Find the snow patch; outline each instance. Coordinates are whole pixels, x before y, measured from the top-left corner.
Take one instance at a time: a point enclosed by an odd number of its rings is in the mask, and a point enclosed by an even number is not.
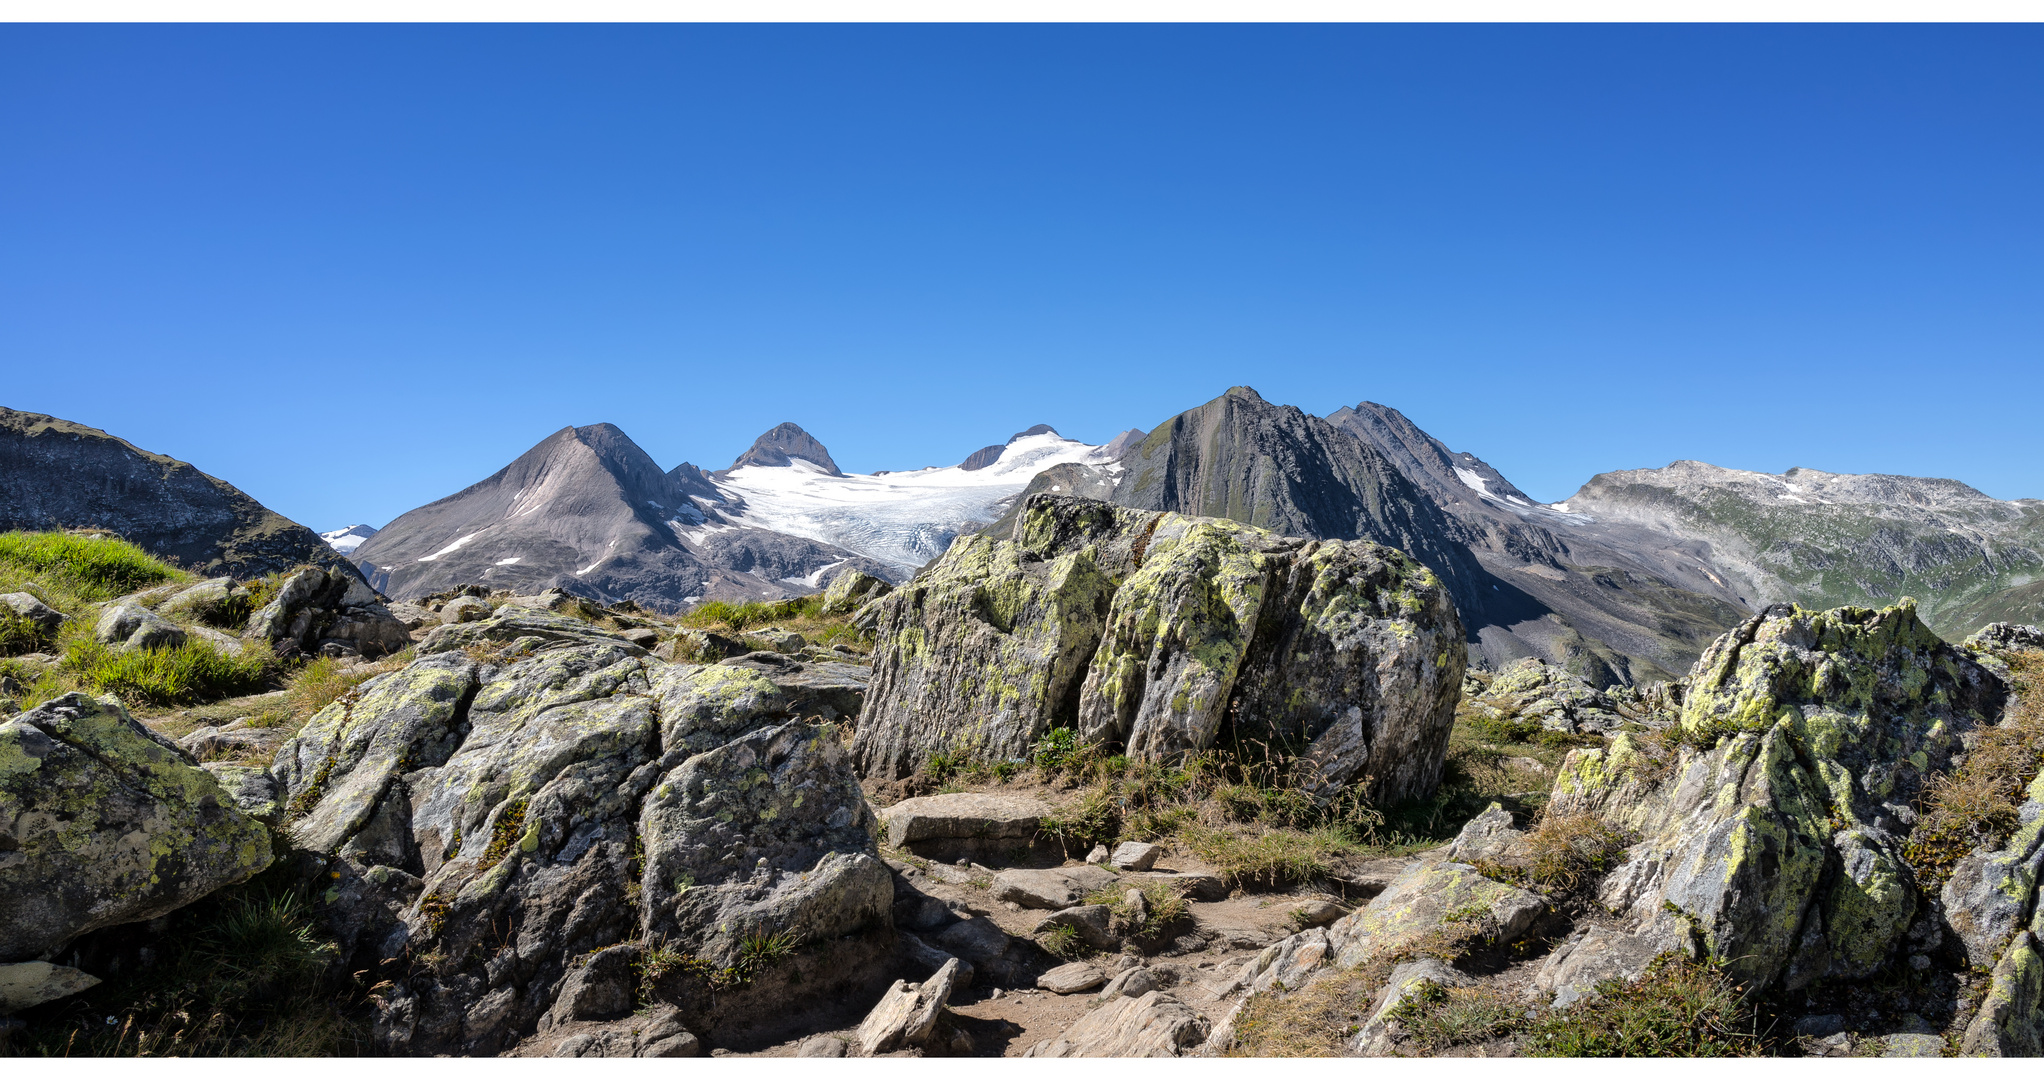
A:
[[[1458,479],[1467,487],[1478,493],[1482,497],[1488,499],[1498,498],[1488,490],[1488,480],[1474,471],[1455,466],[1454,471]]]
[[[452,553],[467,544],[480,534],[481,530],[462,536],[446,547],[417,560],[419,562],[435,561],[442,556]]]
[[[520,557],[515,556],[497,561],[494,565],[501,566],[513,565],[520,561]]]

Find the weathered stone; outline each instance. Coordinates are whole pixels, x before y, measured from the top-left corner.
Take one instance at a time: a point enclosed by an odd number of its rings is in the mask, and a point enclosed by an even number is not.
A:
[[[1292,906],[1289,911],[1289,920],[1301,929],[1328,925],[1349,914],[1351,909],[1327,900],[1314,899],[1301,902]]]
[[[1127,841],[1117,846],[1109,860],[1112,866],[1117,870],[1142,872],[1150,870],[1163,852],[1157,845],[1133,841]]]
[[[1497,803],[1492,803],[1483,813],[1467,822],[1443,854],[1448,861],[1467,863],[1499,862],[1519,848],[1524,841],[1524,833],[1514,827],[1512,815]]]
[[[34,595],[24,592],[0,594],[0,606],[29,621],[46,637],[54,636],[68,617],[45,604]]]
[[[1010,539],[967,536],[910,584],[879,602],[874,686],[854,750],[862,772],[898,779],[934,754],[1017,760],[1050,728],[1064,725],[1144,759],[1166,759],[1209,746],[1230,701],[1239,699],[1237,731],[1306,747],[1301,779],[1318,790],[1369,777],[1371,797],[1388,802],[1425,794],[1436,785],[1467,651],[1451,604],[1433,574],[1397,552],[1361,541],[1299,542],[1226,520],[1131,511],[1081,499],[1037,494],[1026,503]]]
[[[236,809],[216,780],[174,745],[131,719],[118,704],[71,692],[0,725],[0,927],[0,963],[47,958],[79,935],[98,928],[151,919],[254,875],[273,861],[268,831]]]
[[[646,650],[580,619],[538,610],[507,605],[488,617],[475,622],[443,625],[432,630],[416,644],[417,653],[422,656],[481,646],[492,647],[512,658],[556,648],[583,645],[611,645],[624,648],[641,657],[650,655]]]
[[[246,602],[247,592],[231,579],[223,577],[203,581],[185,588],[156,606],[156,610],[166,617],[187,622],[201,622],[217,626],[229,625],[235,617],[237,607]]]
[[[2044,649],[2044,627],[2029,625],[1998,622],[1986,626],[1963,642],[1964,647],[1983,649],[2014,650],[2031,650]]]
[[[995,875],[990,889],[994,899],[1013,902],[1031,908],[1058,910],[1078,904],[1089,893],[1113,885],[1117,879],[1113,873],[1097,866],[1082,865],[1073,867],[1032,870],[1007,870]]]
[[[542,1029],[578,1020],[605,1020],[625,1015],[633,1011],[633,965],[639,956],[639,949],[632,945],[617,945],[592,953],[561,982],[550,1011],[541,1022]]]
[[[376,594],[353,573],[308,567],[290,576],[265,606],[251,615],[242,636],[266,642],[281,650],[315,651],[323,641],[338,641],[368,657],[402,650],[410,644],[409,629],[381,604]]]
[[[844,1058],[847,1052],[847,1044],[841,1039],[835,1036],[826,1034],[813,1036],[803,1042],[798,1048],[795,1056],[799,1058]]]
[[[2020,926],[2033,907],[2040,877],[2044,875],[2044,774],[2033,780],[2018,814],[2018,826],[2014,834],[1996,850],[1971,852],[1957,860],[1940,896],[1948,924],[1958,936],[1970,963],[1983,967],[2000,954],[2003,945]]]
[[[476,597],[462,596],[454,599],[445,604],[438,613],[442,624],[455,624],[479,621],[490,616],[493,609],[487,601]]]
[[[1022,1056],[1040,1058],[1103,1057],[1176,1057],[1206,1040],[1210,1025],[1199,1013],[1166,991],[1154,990],[1139,997],[1121,999],[1090,1011],[1057,1039],[1039,1042]]]
[[[1686,925],[1664,913],[1646,932],[1630,933],[1594,926],[1552,952],[1535,975],[1534,986],[1553,995],[1552,1006],[1565,1007],[1593,994],[1597,984],[1608,979],[1639,979],[1656,957],[1671,951],[1689,952]]]
[[[1966,1056],[2035,1057],[2044,1054],[2044,950],[2030,931],[2024,929],[2011,941],[1993,969],[1990,986],[1962,1037],[1960,1049]]]
[[[1543,900],[1529,892],[1485,878],[1470,866],[1449,862],[1416,862],[1367,906],[1337,921],[1327,931],[1328,944],[1341,968],[1352,968],[1380,956],[1393,956],[1433,935],[1480,934],[1497,943],[1506,945],[1524,935],[1547,908]]]
[[[1042,819],[1050,814],[1050,808],[1039,799],[1026,796],[978,793],[952,793],[908,799],[877,813],[886,844],[898,848],[919,841],[935,839],[1028,839],[1034,836]]]
[[[730,962],[745,939],[755,934],[790,933],[799,943],[839,936],[887,921],[893,893],[890,873],[874,854],[870,812],[834,729],[793,722],[751,733],[720,748],[686,760],[648,795],[639,826],[646,850],[643,899],[649,931],[699,942],[697,953],[722,964]]]
[[[79,993],[99,984],[100,979],[78,969],[37,961],[18,963],[0,963],[0,1017],[41,1004]]]
[[[1096,968],[1085,962],[1072,962],[1050,969],[1038,978],[1036,984],[1040,988],[1062,995],[1080,993],[1101,986],[1105,981],[1105,976]]]
[[[1113,912],[1109,906],[1097,904],[1073,906],[1053,913],[1040,920],[1033,931],[1039,937],[1066,925],[1072,928],[1079,940],[1092,949],[1106,951],[1120,947],[1120,939],[1112,932]]]
[[[1685,742],[1672,761],[1654,762],[1631,736],[1620,734],[1607,748],[1573,751],[1560,770],[1549,813],[1592,813],[1641,838],[1599,888],[1601,903],[1644,919],[1671,903],[1698,927],[1709,955],[1725,961],[1732,975],[1758,991],[1777,981],[1793,990],[1819,977],[1865,977],[1886,963],[1917,912],[1918,899],[1900,851],[1923,780],[1948,766],[1963,733],[2000,714],[2003,686],[1965,653],[1937,639],[1907,602],[1878,612],[1853,607],[1813,613],[1781,604],[1715,641],[1687,679],[1681,721]]]
[[[266,767],[208,761],[200,767],[209,772],[242,813],[272,829],[282,827],[285,811],[281,788]]]
[[[1473,985],[1476,980],[1431,957],[1394,966],[1384,990],[1380,992],[1371,1016],[1352,1039],[1349,1046],[1361,1056],[1383,1056],[1390,1048],[1391,1014],[1414,990],[1427,983],[1443,987],[1458,988]]]
[[[778,654],[795,654],[801,652],[808,644],[807,640],[799,633],[787,630],[770,628],[746,633],[744,637],[746,641],[755,650],[765,651]]]
[[[886,595],[893,587],[885,581],[856,569],[849,568],[835,576],[823,593],[821,613],[826,616],[849,614],[870,600]]]
[[[1896,1034],[1887,1037],[1884,1044],[1885,1048],[1882,1057],[1936,1058],[1943,1057],[1945,1045],[1942,1036],[1927,1034]]]
[[[95,627],[95,637],[100,643],[138,650],[150,650],[175,647],[185,643],[187,636],[185,631],[153,611],[136,604],[116,603],[104,609]]]
[[[799,717],[849,722],[861,713],[871,671],[863,666],[835,661],[802,661],[790,656],[772,652],[754,652],[720,662],[720,666],[736,667],[756,672],[778,687],[787,695],[790,709]]]
[[[861,1024],[854,1037],[865,1057],[881,1054],[906,1046],[920,1045],[929,1039],[953,991],[959,963],[955,959],[919,986],[897,981]]]
[[[1159,988],[1157,977],[1147,967],[1135,966],[1118,973],[1096,994],[1095,1001],[1103,1003],[1125,997],[1140,997]]]
[[[1603,733],[1615,731],[1626,719],[1610,692],[1593,685],[1575,672],[1537,657],[1527,657],[1506,666],[1465,703],[1469,713],[1505,727],[1534,723],[1544,730],[1565,733]]]
[[[1330,959],[1331,945],[1329,932],[1317,927],[1290,936],[1265,948],[1241,966],[1228,981],[1221,983],[1215,990],[1216,997],[1224,997],[1245,989],[1252,994],[1270,991],[1275,988],[1298,989]]]
[[[1106,863],[1110,856],[1109,849],[1102,845],[1096,845],[1088,854],[1084,861],[1089,864],[1097,865]]]
[[[992,919],[981,917],[964,919],[953,924],[937,935],[936,942],[938,946],[979,965],[983,965],[1003,955],[1009,947],[1010,939]]]

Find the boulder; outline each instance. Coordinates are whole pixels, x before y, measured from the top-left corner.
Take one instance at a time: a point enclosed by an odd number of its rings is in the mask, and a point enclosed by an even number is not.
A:
[[[777,652],[755,652],[722,661],[720,665],[755,671],[788,694],[790,708],[803,717],[819,717],[826,720],[850,722],[861,713],[870,678],[870,670],[862,666],[836,661],[803,661]]]
[[[743,638],[754,650],[782,654],[794,654],[799,653],[808,646],[807,640],[798,632],[772,628],[746,633]]]
[[[282,790],[266,766],[213,762],[205,762],[200,766],[211,775],[242,813],[274,830],[283,826],[285,809],[282,799]]]
[[[748,939],[775,939],[799,947],[888,924],[893,885],[873,846],[870,815],[835,730],[789,719],[782,692],[753,673],[724,668],[736,689],[675,681],[685,669],[650,660],[643,649],[566,615],[509,606],[480,622],[443,625],[428,635],[428,654],[319,712],[278,754],[274,767],[298,846],[325,858],[335,882],[323,899],[326,920],[354,964],[421,956],[385,995],[374,1043],[385,1054],[496,1054],[533,1029],[568,989],[575,958],[634,940],[658,941],[714,968],[731,966]],[[651,1053],[648,1044],[593,1040],[584,1051]],[[469,645],[497,646],[489,663],[473,660]]]
[[[935,939],[939,947],[967,960],[983,966],[1005,954],[1011,944],[1008,936],[991,918],[980,917],[962,919],[945,928]]]
[[[697,629],[682,629],[668,641],[661,644],[656,651],[657,655],[672,662],[711,663],[724,659],[740,656],[752,651],[743,641],[723,634]]]
[[[454,624],[478,621],[489,617],[493,610],[490,604],[485,600],[474,597],[458,597],[444,605],[438,613],[442,624]]]
[[[1113,912],[1109,906],[1097,904],[1089,904],[1070,907],[1054,912],[1038,922],[1032,933],[1040,937],[1061,927],[1071,926],[1078,939],[1088,947],[1099,951],[1109,951],[1119,947],[1121,941],[1113,932]]]
[[[17,963],[0,963],[0,1017],[50,1001],[77,994],[99,984],[102,980],[78,969],[37,961]]]
[[[117,603],[104,608],[95,626],[95,638],[101,643],[131,650],[151,650],[176,647],[184,644],[187,638],[186,632],[157,613],[137,604]]]
[[[340,569],[326,570],[307,566],[288,577],[268,603],[251,615],[242,636],[267,642],[282,651],[316,652],[322,642],[335,641],[367,657],[399,651],[411,644],[409,630],[359,577]]]
[[[1995,965],[1987,992],[1962,1037],[1960,1051],[1967,1056],[2030,1057],[2044,1056],[2044,949],[2031,929],[2020,930]]]
[[[634,965],[641,953],[637,946],[616,945],[591,953],[562,980],[550,1011],[540,1022],[540,1030],[579,1020],[607,1020],[630,1014],[633,1008]]]
[[[0,606],[29,621],[45,637],[54,637],[68,617],[50,607],[31,594],[24,592],[0,594]]]
[[[561,1040],[550,1055],[557,1058],[680,1058],[702,1056],[701,1041],[684,1027],[678,1011],[668,1006],[657,1009],[647,1016],[594,1031],[577,1034]]]
[[[1251,994],[1280,989],[1299,989],[1331,960],[1330,937],[1326,929],[1314,928],[1290,936],[1265,948],[1235,971],[1232,977],[1216,986],[1213,992],[1216,997],[1224,997],[1245,989]]]
[[[1041,822],[1052,810],[1040,800],[1029,796],[976,793],[951,793],[907,799],[877,813],[886,844],[899,849],[919,841],[938,839],[1033,839]]]
[[[1198,1046],[1208,1037],[1209,1023],[1195,1010],[1167,991],[1153,990],[1138,997],[1123,998],[1092,1010],[1056,1039],[1037,1043],[1022,1055],[1035,1058],[1112,1057],[1175,1057]]]
[[[1304,747],[1300,778],[1316,791],[1368,777],[1371,798],[1388,803],[1429,793],[1437,783],[1467,654],[1459,622],[1437,577],[1401,553],[1362,541],[1315,542],[1283,538],[1232,521],[1132,510],[1065,496],[1031,495],[1007,540],[981,533],[963,538],[914,580],[876,603],[874,679],[853,751],[866,775],[903,778],[934,754],[1015,761],[1052,727],[1068,727],[1148,761],[1172,759],[1210,746],[1232,701],[1238,734]]]
[[[1537,657],[1527,657],[1507,665],[1466,703],[1467,710],[1475,716],[1505,725],[1536,724],[1543,730],[1564,733],[1605,733],[1617,730],[1625,720],[1611,694],[1594,686],[1575,673]]]
[[[1106,980],[1104,975],[1096,968],[1085,962],[1072,962],[1053,968],[1039,976],[1036,983],[1037,987],[1061,995],[1077,994],[1101,986]]]
[[[1078,904],[1087,894],[1113,885],[1117,879],[1113,873],[1097,866],[1078,866],[1037,870],[1015,869],[1002,871],[993,878],[990,892],[995,900],[1012,902],[1028,908],[1059,910]]]
[[[1648,925],[1646,932],[1632,933],[1596,925],[1552,951],[1535,976],[1534,987],[1553,996],[1552,1007],[1563,1008],[1592,995],[1597,984],[1608,979],[1636,980],[1658,956],[1668,952],[1694,953],[1686,925],[1665,913]]]
[[[1385,988],[1380,992],[1371,1015],[1351,1041],[1350,1046],[1358,1054],[1364,1056],[1384,1056],[1390,1049],[1391,1014],[1413,991],[1425,984],[1454,988],[1468,987],[1477,981],[1435,958],[1423,958],[1394,967]]]
[[[1967,960],[1975,966],[1986,967],[2001,953],[2005,943],[2024,924],[2034,905],[2040,877],[2044,877],[2044,773],[2032,781],[2018,813],[2018,827],[2009,840],[1992,850],[1972,852],[1958,859],[1939,894],[1948,925],[1958,937]]]
[[[1756,992],[1777,983],[1794,990],[1822,977],[1864,978],[1888,962],[1920,908],[1913,874],[1901,858],[1915,800],[1927,777],[1948,768],[1966,733],[2000,715],[2005,690],[1997,678],[1924,626],[1907,600],[1883,611],[1846,607],[1818,613],[1780,604],[1719,638],[1705,651],[1686,680],[1678,751],[1658,756],[1624,733],[1605,748],[1573,751],[1559,771],[1549,813],[1592,813],[1640,839],[1598,888],[1601,904],[1644,921],[1671,905],[1698,928],[1707,954]]]
[[[870,600],[887,594],[893,587],[885,581],[856,569],[849,568],[835,576],[824,592],[821,604],[821,615],[833,616],[850,614]]]
[[[1163,852],[1158,845],[1134,841],[1127,841],[1118,845],[1108,860],[1116,870],[1141,872],[1150,870]]]
[[[1524,890],[1486,878],[1465,863],[1416,861],[1364,908],[1338,920],[1325,932],[1337,966],[1351,969],[1380,956],[1395,956],[1434,937],[1483,936],[1497,944],[1508,944],[1527,934],[1547,908],[1540,898]]]
[[[214,778],[174,745],[133,720],[118,704],[71,692],[0,725],[0,927],[0,963],[47,959],[76,937],[99,928],[155,918],[265,869],[273,860],[268,830],[238,810]]]
[[[853,1038],[865,1056],[883,1054],[902,1047],[921,1045],[932,1035],[954,988],[958,974],[958,961],[952,960],[925,982],[918,985],[897,981],[861,1024]]]
[[[1443,853],[1443,857],[1450,861],[1474,864],[1482,862],[1500,862],[1523,846],[1525,834],[1514,827],[1512,815],[1497,803],[1492,803],[1483,813],[1467,822]]]
[[[1117,973],[1095,997],[1096,1002],[1103,1003],[1126,997],[1140,997],[1159,988],[1157,976],[1148,968],[1136,966]]]
[[[2044,649],[2044,627],[2030,625],[1999,622],[1990,624],[1965,640],[1962,645],[1970,648],[2004,650],[2033,650]]]
[[[218,626],[231,626],[246,600],[249,594],[230,578],[223,577],[203,581],[183,589],[157,605],[156,610],[167,617],[188,623],[195,622]]]

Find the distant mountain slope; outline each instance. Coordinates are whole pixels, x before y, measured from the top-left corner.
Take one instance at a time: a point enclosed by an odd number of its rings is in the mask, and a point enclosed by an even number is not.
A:
[[[101,430],[44,415],[0,408],[0,529],[43,530],[76,527],[105,527],[157,556],[199,573],[251,578],[305,564],[333,567],[350,565],[312,530],[274,513],[238,489],[179,460],[145,450]]]
[[[620,430],[609,424],[563,428],[492,476],[456,494],[401,515],[354,553],[374,585],[401,600],[471,582],[526,591],[556,586],[608,601],[628,599],[654,610],[674,610],[702,598],[769,599],[811,593],[839,566],[885,569],[814,541],[740,526],[723,528],[713,542],[687,533],[713,521],[690,495],[702,474],[675,476],[664,472]],[[804,447],[784,435],[779,446]]]
[[[1708,546],[1708,563],[1729,586],[1756,606],[1789,600],[1813,607],[1889,604],[1902,595],[1915,596],[1924,622],[1953,640],[1992,620],[2038,621],[2044,612],[2044,500],[1998,501],[1956,480],[1829,473],[1796,467],[1779,476],[1680,460],[1664,468],[1598,474],[1557,508],[1612,528],[1627,526]]]

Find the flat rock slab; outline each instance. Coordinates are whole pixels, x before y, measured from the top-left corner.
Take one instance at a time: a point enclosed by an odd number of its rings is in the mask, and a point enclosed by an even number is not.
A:
[[[991,888],[993,898],[1032,908],[1058,910],[1079,904],[1087,894],[1114,885],[1119,879],[1112,872],[1094,865],[1036,870],[1006,870],[995,876]]]
[[[1023,1056],[1039,1058],[1104,1057],[1174,1057],[1205,1042],[1210,1026],[1200,1014],[1169,993],[1153,990],[1137,998],[1122,998],[1092,1010],[1058,1038],[1033,1045]]]
[[[1119,844],[1111,855],[1109,862],[1118,870],[1135,871],[1149,871],[1162,853],[1161,848],[1153,844],[1130,841]]]
[[[930,839],[1032,838],[1051,807],[1037,799],[1024,796],[972,793],[951,793],[909,799],[877,813],[888,844],[895,847]]]
[[[81,992],[99,984],[100,979],[77,969],[38,961],[0,965],[0,1015],[9,1014],[37,1005]]]
[[[1039,976],[1036,984],[1039,988],[1062,995],[1079,993],[1099,987],[1106,981],[1105,975],[1091,965],[1083,962],[1073,962],[1052,969]]]
[[[1677,919],[1665,915],[1638,934],[1602,927],[1591,927],[1578,939],[1556,948],[1535,975],[1534,986],[1554,995],[1552,1006],[1565,1007],[1593,994],[1596,984],[1617,977],[1628,981],[1638,979],[1660,953],[1683,947],[1684,929]]]

